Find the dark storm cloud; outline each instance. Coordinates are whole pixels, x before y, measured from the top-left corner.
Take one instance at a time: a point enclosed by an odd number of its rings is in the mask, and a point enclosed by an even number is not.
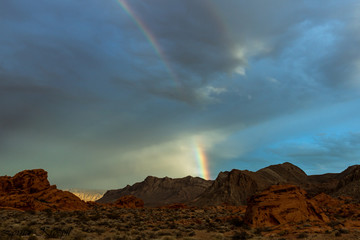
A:
[[[17,0],[0,2],[0,110],[0,158],[12,169],[42,167],[50,170],[59,184],[69,185],[69,181],[61,180],[66,171],[65,178],[77,181],[79,187],[95,176],[91,182],[102,188],[96,179],[106,178],[114,184],[118,170],[122,181],[142,180],[144,174],[164,174],[169,158],[187,162],[196,135],[208,146],[209,153],[218,141],[228,146],[231,153],[245,138],[226,138],[232,134],[251,128],[254,135],[259,136],[266,131],[259,125],[271,123],[271,128],[280,129],[282,121],[270,122],[275,119],[312,109],[313,113],[323,106],[357,97],[354,87],[359,69],[359,54],[356,48],[359,42],[359,32],[354,18],[357,6],[354,1],[329,1],[326,5],[318,1],[227,1],[189,0],[173,1],[163,0],[141,1],[127,1],[137,17],[154,37],[162,56],[157,51],[144,33],[117,1],[40,1],[33,2]],[[292,121],[304,115],[299,114],[286,120]],[[158,172],[148,172],[153,166],[158,166]],[[261,147],[255,140],[250,148]],[[224,153],[220,151],[216,155],[221,160]],[[181,173],[178,168],[170,173]],[[190,161],[189,166],[196,164]]]
[[[357,62],[359,58],[359,53],[353,49],[357,45],[354,36],[359,36],[357,28],[352,27],[356,13],[351,7],[354,2],[348,0],[347,4],[331,1],[325,6],[319,7],[319,2],[309,1],[302,2],[276,1],[257,1],[253,2],[229,1],[225,4],[215,1],[193,1],[171,2],[159,0],[150,2],[134,1],[129,2],[134,11],[150,30],[158,41],[162,50],[170,61],[170,65],[180,81],[180,87],[170,87],[166,85],[156,84],[148,88],[149,92],[165,97],[190,103],[205,103],[199,96],[201,88],[210,84],[226,85],[230,75],[238,69],[249,74],[258,65],[265,61],[275,65],[263,66],[268,70],[258,77],[280,79],[283,86],[291,87],[282,92],[290,96],[299,92],[310,89],[315,90],[309,95],[303,93],[302,97],[310,99],[319,95],[316,91],[327,91],[326,88],[336,88],[342,86],[351,80],[357,72]],[[249,88],[245,84],[237,83],[239,89]],[[234,75],[229,78],[239,78]]]

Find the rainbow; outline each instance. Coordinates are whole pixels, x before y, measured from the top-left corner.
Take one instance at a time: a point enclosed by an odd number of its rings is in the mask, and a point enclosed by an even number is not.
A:
[[[127,0],[116,0],[120,5],[123,10],[127,13],[137,26],[144,35],[154,49],[156,53],[163,63],[168,73],[171,77],[177,86],[182,85],[170,64],[168,59],[163,51],[162,52],[161,46],[152,33],[148,27],[141,18],[131,7]],[[224,36],[229,42],[230,45],[232,41],[231,36],[228,26],[218,10],[218,6],[211,0],[203,0],[204,6],[211,15],[215,21],[215,28],[221,30],[221,36]]]
[[[204,149],[200,143],[199,142],[195,142],[195,146],[194,148],[195,154],[197,161],[199,170],[201,177],[207,180],[211,179],[210,178],[210,173],[208,167],[208,162]]]
[[[166,56],[163,52],[160,46],[160,45],[153,34],[152,34],[150,30],[137,14],[136,14],[126,0],[117,0],[120,5],[125,12],[131,17],[137,26],[141,31],[150,43],[154,49],[156,53],[162,61],[166,68],[169,74],[175,82],[175,83],[179,83],[177,77],[172,69]]]

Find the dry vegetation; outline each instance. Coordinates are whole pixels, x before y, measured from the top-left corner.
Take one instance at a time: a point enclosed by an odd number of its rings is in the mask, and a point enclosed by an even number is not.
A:
[[[204,209],[169,209],[153,208],[127,209],[99,207],[88,211],[59,212],[45,211],[38,212],[32,211],[0,210],[0,240],[11,239],[15,240],[20,239],[61,239],[65,240],[98,239],[114,240],[157,239],[169,240],[176,239],[277,239],[360,239],[360,230],[355,228],[349,229],[344,228],[342,222],[346,220],[341,218],[328,224],[327,228],[319,228],[307,222],[296,223],[296,231],[292,231],[267,228],[260,228],[252,229],[242,222],[245,208],[225,207],[220,207]]]

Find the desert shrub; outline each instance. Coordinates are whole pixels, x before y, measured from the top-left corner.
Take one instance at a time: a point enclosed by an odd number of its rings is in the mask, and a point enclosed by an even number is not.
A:
[[[21,236],[25,236],[30,235],[33,233],[34,233],[34,229],[33,229],[29,226],[25,226],[17,230],[17,234]]]
[[[269,227],[263,227],[259,228],[256,228],[254,232],[255,234],[259,235],[263,232],[267,232],[271,231],[271,228]]]
[[[84,223],[88,221],[89,219],[84,212],[78,211],[77,211],[76,215],[77,213],[77,218],[80,222]]]
[[[147,235],[146,239],[153,239],[157,238],[157,234],[153,232],[147,232]]]
[[[111,212],[106,214],[107,218],[112,219],[116,219],[120,216],[118,214],[114,212]]]
[[[211,239],[217,240],[221,240],[225,239],[224,235],[219,233],[215,233],[217,234],[213,234],[211,237]]]
[[[165,236],[160,239],[162,240],[174,240],[177,238],[170,236]]]
[[[29,221],[27,224],[28,228],[29,227],[37,225],[38,222],[34,220],[33,221]]]
[[[113,240],[124,240],[124,238],[119,236],[116,236],[111,239]]]
[[[339,225],[341,225],[341,222],[334,220],[332,221],[330,221],[327,225],[333,228],[334,228]]]
[[[161,230],[157,227],[155,227],[151,230],[154,231],[158,231]]]
[[[240,227],[244,225],[244,222],[238,218],[231,218],[229,221],[230,224],[235,226],[236,227]]]
[[[250,238],[251,237],[247,232],[243,231],[239,232],[235,232],[232,237],[233,240],[245,240]]]
[[[99,226],[112,227],[112,225],[107,221],[102,221],[98,223]]]
[[[86,235],[83,233],[76,233],[72,238],[72,240],[85,240],[86,239]]]
[[[103,228],[98,227],[94,229],[94,233],[95,232],[99,235],[100,235],[106,232],[107,231]]]
[[[342,228],[338,230],[340,233],[344,234],[348,234],[349,232],[349,230],[344,228]]]
[[[304,233],[299,233],[301,234],[297,235],[297,238],[300,239],[308,237],[308,234]]]
[[[168,236],[172,235],[172,232],[168,230],[161,230],[157,233],[159,237],[160,236]]]
[[[118,237],[117,236],[115,240],[129,240],[133,239],[129,236],[127,235],[123,235],[125,236]]]
[[[53,215],[53,211],[49,208],[48,208],[44,210],[45,213],[48,218],[52,217]]]
[[[26,210],[25,212],[30,215],[35,215],[36,213],[36,211],[34,210]]]
[[[289,231],[288,230],[284,230],[280,232],[277,234],[280,236],[285,236],[289,234]]]

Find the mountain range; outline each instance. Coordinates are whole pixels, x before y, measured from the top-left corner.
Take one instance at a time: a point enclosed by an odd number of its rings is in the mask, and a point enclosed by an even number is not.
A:
[[[300,168],[290,163],[286,162],[281,164],[273,165],[266,167],[255,172],[244,170],[240,170],[234,169],[230,171],[220,172],[215,180],[205,180],[199,177],[171,178],[168,177],[160,178],[150,176],[143,181],[119,189],[107,191],[102,198],[96,201],[99,203],[111,203],[123,196],[130,195],[143,199],[145,206],[153,207],[181,203],[191,206],[237,205],[245,205],[251,196],[268,188],[273,185],[292,184],[300,187],[306,190],[310,196],[314,196],[320,193],[325,193],[334,197],[341,196],[349,196],[356,200],[360,200],[360,165],[351,166],[341,173],[331,173],[320,175],[308,175]]]

